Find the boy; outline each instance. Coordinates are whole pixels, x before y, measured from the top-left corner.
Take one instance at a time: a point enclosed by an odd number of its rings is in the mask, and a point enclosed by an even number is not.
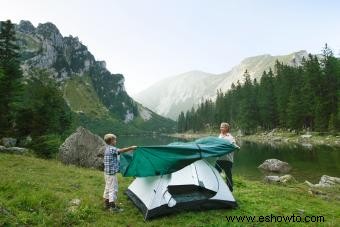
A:
[[[107,134],[104,136],[104,140],[107,144],[104,155],[104,168],[105,184],[105,188],[103,196],[105,205],[105,208],[111,211],[116,212],[120,212],[124,209],[119,208],[116,203],[117,199],[118,187],[117,174],[119,171],[119,159],[118,155],[121,153],[133,150],[138,146],[132,146],[125,148],[119,149],[115,147],[117,141],[117,137],[113,134]]]

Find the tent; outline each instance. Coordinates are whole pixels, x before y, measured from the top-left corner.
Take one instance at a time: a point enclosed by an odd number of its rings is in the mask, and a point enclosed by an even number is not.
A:
[[[169,174],[145,177],[137,177],[128,188],[126,192],[128,196],[142,212],[145,220],[182,210],[193,210],[227,208],[232,208],[238,206],[232,194],[216,169],[206,160],[199,160],[175,172]]]
[[[198,160],[215,157],[219,157],[226,154],[234,151],[239,148],[237,145],[227,140],[214,137],[206,137],[190,142],[177,142],[159,146],[143,146],[139,147],[131,154],[122,154],[120,158],[120,171],[123,176],[129,176],[142,177],[162,175],[173,173]]]

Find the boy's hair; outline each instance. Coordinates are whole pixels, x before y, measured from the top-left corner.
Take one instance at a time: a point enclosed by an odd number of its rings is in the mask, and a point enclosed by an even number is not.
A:
[[[116,135],[112,134],[106,134],[104,137],[104,142],[105,140],[106,144],[111,144],[111,142],[117,138]]]

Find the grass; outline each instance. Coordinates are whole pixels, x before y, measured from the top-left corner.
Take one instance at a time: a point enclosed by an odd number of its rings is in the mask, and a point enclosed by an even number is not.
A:
[[[286,186],[276,185],[268,185],[261,182],[251,181],[239,177],[235,178],[235,197],[239,205],[239,209],[227,210],[215,210],[195,212],[184,212],[163,217],[144,223],[143,216],[123,192],[133,179],[119,177],[120,188],[119,198],[125,211],[119,214],[110,214],[102,209],[102,195],[104,183],[102,172],[96,170],[80,168],[73,166],[66,166],[55,160],[45,160],[32,157],[7,154],[1,153],[0,158],[0,226],[29,226],[33,225],[46,226],[69,226],[74,225],[91,226],[218,226],[232,224],[236,226],[243,223],[228,223],[225,216],[240,215],[296,215],[300,210],[304,210],[303,215],[323,215],[326,223],[315,223],[315,226],[340,226],[340,201],[333,198],[329,201],[307,193],[307,187],[299,183]],[[76,198],[81,199],[81,205],[75,209],[70,209],[70,201]],[[266,223],[269,227],[275,223]],[[244,223],[253,226],[255,225],[251,223]],[[296,223],[289,223],[295,226]]]
[[[67,81],[64,87],[64,97],[67,101],[74,112],[82,112],[86,114],[91,116],[102,117],[108,117],[108,109],[102,104],[97,95],[92,85],[91,80],[87,74],[81,77],[77,76]]]

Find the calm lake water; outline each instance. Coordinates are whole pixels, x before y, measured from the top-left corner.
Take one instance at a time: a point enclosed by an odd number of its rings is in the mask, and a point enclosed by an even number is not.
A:
[[[233,174],[254,180],[261,180],[265,174],[257,168],[265,159],[275,158],[287,162],[292,166],[291,174],[299,181],[309,180],[313,183],[317,183],[322,175],[327,175],[340,177],[340,148],[325,146],[313,146],[312,148],[308,148],[298,145],[283,145],[279,146],[269,145],[247,142],[240,142],[241,149],[235,153],[234,161]],[[146,136],[119,136],[117,147],[123,147],[133,145],[162,145],[181,140],[165,136],[153,135],[155,136],[150,135]],[[278,175],[274,173],[273,175]]]

